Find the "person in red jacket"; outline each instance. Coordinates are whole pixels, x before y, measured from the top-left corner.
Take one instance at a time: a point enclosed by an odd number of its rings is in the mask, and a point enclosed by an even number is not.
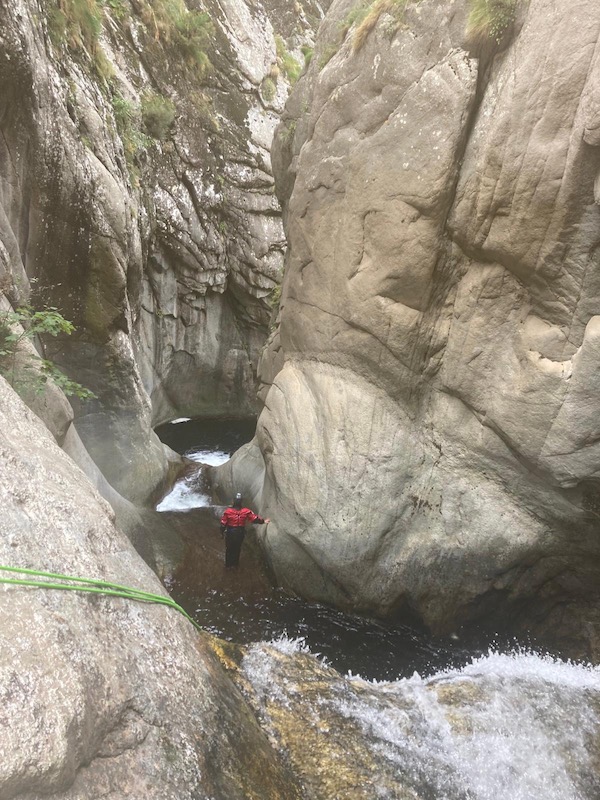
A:
[[[226,550],[225,557],[225,567],[237,567],[239,563],[239,558],[242,545],[245,535],[245,525],[248,521],[252,524],[265,524],[269,523],[270,519],[264,519],[256,514],[248,508],[242,506],[242,496],[238,492],[231,507],[226,509],[221,519],[221,532],[225,537]]]

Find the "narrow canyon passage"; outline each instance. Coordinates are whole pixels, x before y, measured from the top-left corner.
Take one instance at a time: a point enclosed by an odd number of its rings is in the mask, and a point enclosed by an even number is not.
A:
[[[459,632],[450,637],[435,637],[422,628],[348,614],[289,595],[273,585],[254,535],[254,526],[248,526],[239,569],[224,570],[224,546],[219,529],[219,520],[224,507],[213,500],[208,468],[224,463],[235,450],[253,437],[255,425],[253,420],[183,420],[162,426],[156,431],[164,442],[197,465],[190,464],[169,492],[158,504],[157,509],[184,541],[186,549],[183,561],[164,581],[170,593],[207,631],[227,640],[244,645],[281,639],[302,640],[312,653],[318,654],[342,673],[350,672],[368,679],[391,680],[412,675],[415,670],[426,676],[446,668],[460,668],[493,647],[507,651],[517,646],[531,645],[530,641],[518,641],[495,631],[473,630],[467,633]]]
[[[315,779],[308,752],[317,752],[320,766],[329,764],[313,789],[318,797],[429,798],[433,800],[549,800],[578,800],[596,797],[599,786],[594,761],[597,748],[599,669],[522,647],[516,641],[481,632],[441,639],[406,625],[394,625],[354,616],[289,596],[271,585],[252,534],[248,534],[238,571],[225,571],[218,523],[224,506],[215,505],[205,473],[208,465],[221,463],[254,432],[228,420],[220,423],[188,421],[165,426],[158,433],[172,446],[199,464],[180,479],[158,506],[187,544],[184,562],[165,582],[173,597],[210,633],[244,648],[235,677],[260,721],[284,746],[293,769],[311,786]]]

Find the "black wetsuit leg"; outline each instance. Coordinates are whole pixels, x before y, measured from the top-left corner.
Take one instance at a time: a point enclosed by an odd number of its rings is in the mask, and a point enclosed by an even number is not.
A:
[[[227,527],[225,539],[226,540],[225,567],[231,567],[238,566],[241,548],[245,535],[245,531],[244,527]]]

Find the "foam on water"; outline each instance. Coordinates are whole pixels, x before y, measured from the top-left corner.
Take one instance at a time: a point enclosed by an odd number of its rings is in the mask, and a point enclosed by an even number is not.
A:
[[[212,500],[209,494],[197,490],[198,484],[202,469],[198,474],[182,478],[175,483],[170,493],[166,495],[156,507],[158,512],[184,512],[199,508],[212,506]],[[229,454],[223,451],[206,449],[197,449],[186,452],[185,456],[189,459],[198,463],[211,466],[217,466],[226,462],[230,458]]]
[[[212,500],[210,495],[197,491],[195,475],[192,480],[186,479],[181,480],[176,483],[170,493],[164,497],[162,501],[156,506],[156,510],[160,512],[183,512],[198,508],[212,506]]]
[[[185,456],[189,459],[196,462],[206,464],[212,466],[217,466],[223,464],[229,460],[230,456],[228,453],[219,450],[203,449],[196,449],[185,452]]]
[[[438,792],[452,796],[451,785],[458,786],[473,800],[549,800],[580,800],[597,797],[594,778],[594,758],[589,749],[590,740],[599,733],[598,707],[589,707],[590,691],[600,698],[600,669],[558,661],[549,656],[530,653],[506,654],[490,652],[488,656],[475,659],[461,670],[445,672],[423,680],[418,676],[381,687],[380,691],[409,702],[412,728],[416,735],[407,753],[406,724],[398,724],[391,712],[374,706],[362,698],[358,702],[344,701],[337,710],[357,721],[366,735],[377,740],[377,748],[383,756],[420,771],[424,762],[431,764],[433,784]],[[444,702],[444,687],[455,688],[466,700],[456,706]]]
[[[491,651],[460,669],[443,671],[425,679],[415,673],[413,677],[383,684],[358,678],[331,680],[320,705],[335,717],[344,718],[357,726],[364,744],[378,761],[392,766],[414,786],[425,787],[438,800],[596,800],[600,795],[600,778],[596,768],[600,751],[600,668],[562,661],[546,655],[527,652],[507,654]],[[266,645],[251,646],[243,667],[259,697],[274,697],[287,704],[298,702],[293,690],[299,678],[275,665]],[[270,645],[290,657],[306,650],[302,641],[280,640]],[[380,796],[374,786],[374,798]]]

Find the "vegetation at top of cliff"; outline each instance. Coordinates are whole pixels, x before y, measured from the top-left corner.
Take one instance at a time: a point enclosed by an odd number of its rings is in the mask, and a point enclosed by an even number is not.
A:
[[[152,40],[166,47],[198,75],[203,73],[211,64],[206,52],[215,29],[207,12],[189,9],[184,0],[131,0],[131,6],[144,24]],[[65,45],[74,53],[82,53],[89,58],[99,77],[109,80],[113,77],[113,71],[99,43],[99,39],[103,29],[105,14],[110,14],[117,22],[124,23],[131,15],[128,0],[48,0],[48,29],[51,41],[57,49]]]
[[[471,44],[482,44],[488,41],[493,41],[500,44],[514,21],[519,0],[469,0],[470,10],[467,26],[467,36]]]
[[[64,318],[56,308],[52,307],[37,311],[26,305],[13,311],[0,311],[0,372],[19,394],[24,397],[42,393],[48,380],[52,380],[67,396],[76,396],[81,399],[91,399],[95,397],[94,393],[80,384],[72,380],[50,360],[40,357],[22,347],[24,341],[46,336],[71,335],[75,329],[72,323]]]

